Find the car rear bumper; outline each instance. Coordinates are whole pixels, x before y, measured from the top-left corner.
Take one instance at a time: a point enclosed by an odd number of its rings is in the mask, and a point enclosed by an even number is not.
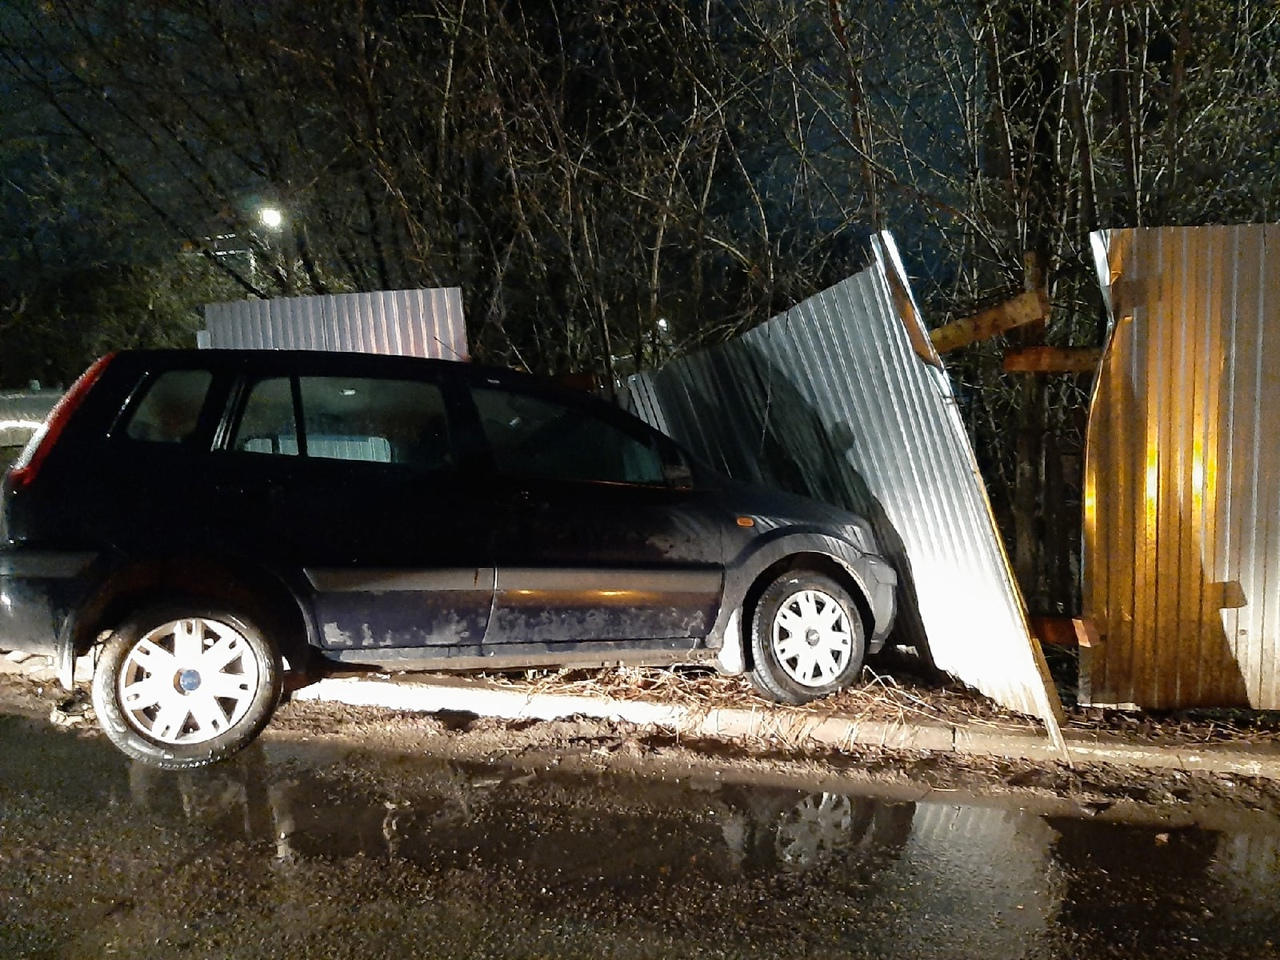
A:
[[[84,590],[84,575],[95,558],[92,553],[0,548],[0,648],[59,657],[69,641],[68,620]]]

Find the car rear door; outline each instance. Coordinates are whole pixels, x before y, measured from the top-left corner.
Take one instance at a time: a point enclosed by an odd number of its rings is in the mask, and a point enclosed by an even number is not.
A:
[[[492,505],[492,549],[497,576],[493,613],[484,642],[499,656],[503,645],[522,643],[552,644],[586,641],[636,642],[705,637],[718,612],[723,583],[721,518],[716,499],[701,491],[679,488],[667,479],[675,462],[675,447],[634,419],[588,397],[541,393],[495,379],[471,384],[470,394],[495,467],[488,483]]]
[[[476,489],[460,468],[453,444],[445,386],[439,379],[402,374],[347,373],[333,366],[313,371],[262,373],[246,379],[238,415],[224,452],[241,489],[226,492],[245,509],[235,523],[239,543],[255,543],[310,587],[323,646],[332,650],[479,644],[484,636],[492,601],[494,574],[484,535],[477,536]]]

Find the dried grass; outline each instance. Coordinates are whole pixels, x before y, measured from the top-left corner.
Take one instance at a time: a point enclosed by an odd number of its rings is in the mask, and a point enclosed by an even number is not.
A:
[[[1230,710],[1192,710],[1161,712],[1126,712],[1093,708],[1075,707],[1069,712],[1067,726],[1071,730],[1118,735],[1131,740],[1161,744],[1190,744],[1227,743],[1244,744],[1280,742],[1280,713],[1272,711]]]
[[[866,666],[859,684],[802,708],[819,717],[841,717],[853,721],[929,723],[1011,729],[1039,729],[1042,722],[1007,710],[945,675],[931,675],[909,659],[891,662],[892,675]],[[605,697],[621,700],[653,702],[697,710],[726,708],[759,709],[764,699],[744,676],[723,676],[704,668],[651,668],[619,667],[607,669],[572,669],[486,675],[488,683],[526,693]],[[1280,713],[1238,710],[1125,713],[1072,706],[1067,709],[1066,729],[1084,733],[1119,735],[1128,740],[1165,744],[1280,742]]]
[[[764,698],[744,676],[723,676],[704,668],[652,668],[620,667],[598,670],[527,671],[521,675],[495,674],[485,676],[489,683],[531,695],[544,694],[595,696],[623,700],[640,700],[702,710],[725,708],[758,709]],[[1035,720],[1001,709],[994,703],[955,683],[909,676],[902,680],[865,667],[861,683],[803,708],[822,717],[840,716],[853,721],[873,720],[881,722],[967,724],[1028,728],[1038,726]]]

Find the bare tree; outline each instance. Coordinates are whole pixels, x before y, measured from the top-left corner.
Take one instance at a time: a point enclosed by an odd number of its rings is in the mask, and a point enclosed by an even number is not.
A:
[[[50,117],[44,142],[76,140],[115,203],[124,190],[151,221],[150,237],[189,250],[248,296],[443,285],[461,285],[476,356],[541,371],[594,370],[612,378],[752,325],[859,268],[870,231],[888,225],[904,245],[929,316],[942,323],[1031,287],[1045,290],[1054,307],[1048,324],[953,355],[951,368],[1027,593],[1039,607],[1065,603],[1078,468],[1089,382],[1076,375],[1008,376],[1000,356],[1014,342],[1097,347],[1105,333],[1087,235],[1099,227],[1275,218],[1280,190],[1280,148],[1273,134],[1280,114],[1280,7],[1257,0],[1034,0],[1014,5],[987,0],[715,0],[658,2],[530,0],[320,0],[304,5],[247,5],[226,0],[13,0],[0,11],[0,72]],[[255,219],[266,202],[286,213],[278,233]]]

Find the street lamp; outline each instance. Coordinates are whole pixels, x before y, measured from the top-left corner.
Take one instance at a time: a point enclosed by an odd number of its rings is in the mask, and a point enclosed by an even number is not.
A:
[[[262,224],[269,229],[279,229],[283,221],[283,213],[277,208],[268,206],[262,207],[259,211],[259,217]]]

